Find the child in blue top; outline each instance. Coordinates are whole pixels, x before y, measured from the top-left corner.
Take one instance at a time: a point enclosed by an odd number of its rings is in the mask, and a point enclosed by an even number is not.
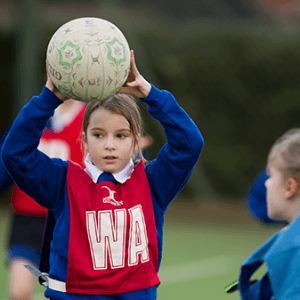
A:
[[[160,282],[157,274],[161,260],[164,215],[169,205],[186,183],[190,176],[203,148],[203,139],[195,124],[180,106],[169,92],[159,90],[145,80],[139,73],[135,65],[133,51],[131,51],[131,68],[126,87],[121,88],[119,92],[106,100],[88,103],[83,122],[83,144],[87,155],[85,161],[85,171],[73,162],[50,158],[36,149],[48,119],[65,98],[54,86],[49,76],[44,90],[38,97],[34,97],[22,110],[16,119],[2,149],[2,159],[7,169],[18,186],[40,204],[53,212],[56,219],[56,224],[51,245],[49,283],[45,296],[54,300],[156,299],[158,286]],[[141,130],[141,123],[136,104],[130,95],[139,98],[148,105],[148,110],[151,115],[160,121],[165,130],[167,141],[158,154],[157,158],[147,164],[142,160],[136,163],[133,158],[138,151],[142,158],[139,141]]]
[[[275,142],[269,153],[267,164],[267,170],[268,178],[265,183],[267,191],[267,207],[268,217],[275,220],[288,222],[288,225],[278,232],[248,257],[242,264],[239,279],[238,288],[242,299],[274,299],[279,300],[296,299],[300,299],[300,215],[300,129],[292,129],[287,132]],[[250,284],[250,279],[252,275],[263,263],[266,265],[266,273],[260,280],[253,284]]]

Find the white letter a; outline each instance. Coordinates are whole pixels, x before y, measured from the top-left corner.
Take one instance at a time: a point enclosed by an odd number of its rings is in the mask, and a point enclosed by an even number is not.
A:
[[[130,234],[129,245],[128,262],[129,266],[137,265],[139,261],[139,256],[141,256],[142,263],[149,261],[148,239],[145,221],[141,205],[137,205],[129,210],[130,216]]]

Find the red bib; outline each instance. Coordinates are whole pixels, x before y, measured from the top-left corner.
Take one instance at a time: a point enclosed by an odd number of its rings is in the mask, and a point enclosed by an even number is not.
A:
[[[96,185],[81,167],[69,161],[67,182],[70,212],[70,226],[68,270],[66,285],[67,292],[91,295],[119,294],[147,288],[160,283],[157,273],[158,265],[158,253],[156,227],[150,188],[142,161],[137,165],[130,178],[123,184],[114,184],[107,180]]]

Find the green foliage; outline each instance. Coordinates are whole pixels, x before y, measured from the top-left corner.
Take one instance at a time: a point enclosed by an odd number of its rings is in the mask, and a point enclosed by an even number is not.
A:
[[[139,31],[139,38],[148,56],[154,76],[158,79],[159,87],[171,91],[181,105],[188,112],[200,129],[204,137],[205,143],[204,149],[197,167],[202,169],[216,192],[228,196],[244,196],[254,178],[265,165],[269,149],[275,140],[288,129],[299,126],[298,116],[300,91],[298,82],[300,77],[300,35],[298,26],[285,32],[279,29],[253,25],[236,28],[229,27],[217,28],[202,23],[187,27],[181,26],[148,28]]]

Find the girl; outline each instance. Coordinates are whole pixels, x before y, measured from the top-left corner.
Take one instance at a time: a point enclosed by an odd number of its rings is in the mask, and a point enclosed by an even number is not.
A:
[[[275,142],[269,153],[267,164],[267,172],[269,177],[265,183],[267,191],[267,204],[268,218],[276,220],[284,221],[290,224],[278,232],[260,247],[243,262],[239,279],[238,287],[242,299],[274,299],[278,300],[295,299],[300,299],[300,237],[299,233],[300,227],[300,138],[300,129],[291,129]],[[264,276],[254,284],[250,284],[250,277],[264,262],[267,268]]]
[[[178,104],[169,92],[158,90],[139,74],[131,50],[131,68],[126,87],[121,88],[118,93],[103,101],[89,103],[86,109],[83,122],[83,142],[86,153],[85,169],[71,162],[58,159],[51,159],[36,149],[47,120],[53,113],[54,109],[66,99],[55,87],[48,75],[46,86],[39,97],[34,97],[23,109],[15,121],[3,146],[2,157],[8,170],[18,186],[31,196],[40,204],[55,213],[56,223],[51,244],[49,284],[44,296],[54,300],[76,300],[89,299],[93,300],[116,299],[157,299],[157,287],[160,282],[157,274],[161,260],[164,213],[170,203],[187,182],[203,148],[203,139],[195,124]],[[134,161],[135,153],[142,157],[139,144],[141,132],[141,123],[137,105],[129,95],[135,96],[147,103],[150,114],[161,122],[166,132],[167,142],[160,151],[157,158],[146,165],[142,159],[139,163]]]

